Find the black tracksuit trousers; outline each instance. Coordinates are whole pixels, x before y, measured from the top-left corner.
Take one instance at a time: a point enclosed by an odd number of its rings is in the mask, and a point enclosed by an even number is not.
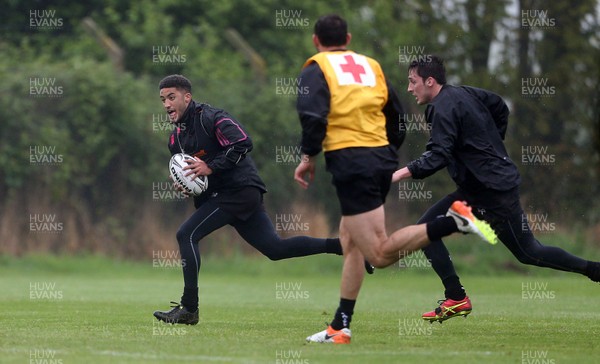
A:
[[[471,197],[460,190],[454,192],[446,196],[429,208],[417,223],[426,223],[446,213],[454,201],[459,200],[466,201],[473,209],[473,214],[479,218],[487,221],[495,231],[499,239],[521,263],[564,271],[580,273],[585,275],[588,261],[575,256],[559,248],[543,245],[536,239],[530,229],[527,218],[520,205],[518,197],[518,190],[516,189],[498,198],[480,197]],[[441,240],[436,240],[422,250],[431,263],[432,267],[445,285],[447,297],[449,292],[454,292],[458,289],[462,289],[447,249]],[[451,287],[458,284],[460,287]]]

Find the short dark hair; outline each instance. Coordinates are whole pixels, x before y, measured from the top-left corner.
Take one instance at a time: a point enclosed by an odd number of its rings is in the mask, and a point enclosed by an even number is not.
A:
[[[446,84],[446,73],[444,65],[444,61],[439,57],[432,55],[426,55],[428,56],[423,56],[418,59],[411,62],[408,68],[409,71],[415,69],[418,76],[422,77],[424,80],[430,77],[434,78],[438,84],[442,85]]]
[[[346,44],[348,29],[346,21],[343,18],[336,14],[328,14],[320,17],[315,24],[314,29],[314,33],[317,37],[323,46],[340,46]]]
[[[164,88],[169,88],[174,87],[179,90],[183,90],[189,93],[192,91],[192,86],[190,81],[185,77],[181,75],[176,74],[167,76],[160,81],[159,86],[159,90],[162,90]]]

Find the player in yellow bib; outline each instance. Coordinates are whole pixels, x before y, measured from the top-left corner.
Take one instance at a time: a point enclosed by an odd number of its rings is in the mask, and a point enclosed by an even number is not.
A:
[[[302,127],[302,161],[295,170],[294,178],[303,188],[307,188],[315,173],[315,157],[323,150],[327,169],[332,175],[342,214],[339,231],[344,254],[340,303],[332,321],[325,330],[308,337],[308,342],[351,343],[350,322],[364,275],[362,267],[365,256],[375,267],[384,267],[444,236],[460,231],[477,233],[483,235],[468,207],[458,201],[448,210],[449,216],[430,221],[426,224],[405,227],[388,237],[385,227],[384,203],[391,184],[391,178],[398,165],[397,149],[402,143],[401,127],[403,111],[396,93],[386,80],[380,66],[375,60],[347,49],[351,38],[345,21],[337,15],[327,15],[317,20],[313,42],[319,53],[308,59],[300,75],[300,85],[309,91],[298,97],[297,108]]]
[[[390,98],[394,107],[390,107],[389,113],[398,112],[390,120],[392,124],[390,132],[395,132],[397,147],[401,143],[398,126],[399,118],[402,108],[393,89],[389,89],[380,66],[375,60],[348,50],[320,52],[310,58],[305,64],[305,68],[314,63],[318,65],[326,81],[330,94],[329,114],[327,116],[327,132],[322,146],[325,152],[354,147],[381,147],[390,145],[386,134],[386,117],[382,111]]]

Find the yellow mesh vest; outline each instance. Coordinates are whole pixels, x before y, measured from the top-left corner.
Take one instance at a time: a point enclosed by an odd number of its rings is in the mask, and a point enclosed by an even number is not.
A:
[[[318,64],[324,75],[331,95],[327,131],[322,147],[325,152],[352,147],[377,147],[389,144],[386,132],[386,120],[382,110],[387,101],[388,93],[384,75],[379,64],[371,58],[349,51],[339,51],[335,52],[320,52],[307,60],[304,67],[314,62]]]

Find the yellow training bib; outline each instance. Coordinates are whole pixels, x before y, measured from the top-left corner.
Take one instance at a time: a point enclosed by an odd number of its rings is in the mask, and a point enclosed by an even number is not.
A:
[[[331,95],[330,104],[330,111],[327,118],[328,123],[326,137],[323,143],[323,151],[330,151],[352,147],[377,147],[389,144],[386,132],[386,120],[382,110],[387,101],[388,91],[383,72],[379,64],[371,58],[349,51],[340,51],[336,52],[320,52],[307,60],[304,67],[314,62],[318,64],[324,75]]]

